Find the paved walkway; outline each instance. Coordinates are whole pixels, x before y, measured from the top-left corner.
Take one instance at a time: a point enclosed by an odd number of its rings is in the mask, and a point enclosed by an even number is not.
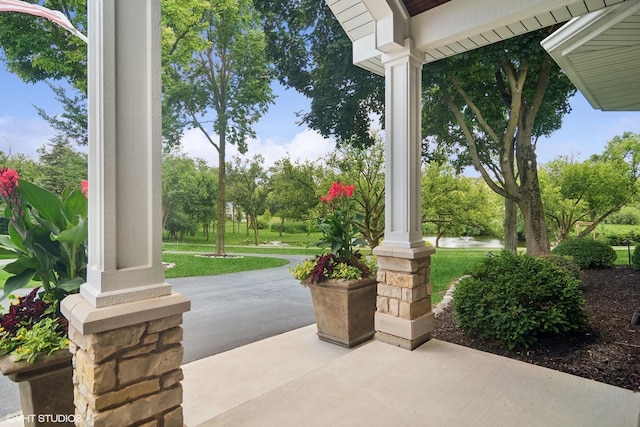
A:
[[[315,335],[315,324],[184,365],[184,411],[186,426],[279,426],[340,426],[427,426],[522,427],[529,426],[552,427],[634,427],[639,425],[640,394],[567,374],[436,340],[432,340],[411,352],[375,340],[351,350],[320,341]]]

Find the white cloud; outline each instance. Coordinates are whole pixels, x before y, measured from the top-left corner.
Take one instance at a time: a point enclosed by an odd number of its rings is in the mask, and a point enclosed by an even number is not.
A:
[[[0,117],[0,150],[6,153],[22,153],[37,159],[37,149],[48,144],[55,133],[46,121],[38,117],[24,118],[6,115]]]
[[[269,167],[282,158],[289,157],[294,161],[314,161],[325,157],[336,148],[333,141],[324,138],[316,132],[308,129],[296,134],[291,141],[280,143],[276,139],[268,138],[263,140],[259,138],[248,142],[248,151],[244,156],[250,158],[257,154],[261,154],[265,160],[265,167]],[[182,151],[191,157],[204,159],[210,166],[217,166],[217,152],[199,129],[192,129],[184,133],[182,141]],[[226,151],[226,160],[229,161],[240,153],[234,145],[228,144]],[[217,135],[213,141],[218,142]]]

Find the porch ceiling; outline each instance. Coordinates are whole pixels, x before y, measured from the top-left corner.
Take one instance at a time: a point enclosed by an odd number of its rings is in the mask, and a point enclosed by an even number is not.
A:
[[[379,20],[383,14],[389,13],[400,3],[408,18],[408,29],[417,49],[424,54],[424,62],[431,62],[528,32],[571,20],[572,18],[616,4],[626,0],[491,0],[491,2],[474,0],[404,0],[400,2],[394,0],[325,0],[353,43],[354,64],[380,75],[384,75],[384,67],[381,62],[381,53],[376,42],[376,26],[374,16]]]
[[[640,110],[640,1],[627,2],[574,19],[542,42],[543,46],[564,70],[576,86],[584,95],[594,108],[604,110],[617,110],[621,111]]]
[[[403,0],[404,5],[406,9],[410,16],[414,16],[421,13],[436,7],[437,6],[448,2],[452,0]]]

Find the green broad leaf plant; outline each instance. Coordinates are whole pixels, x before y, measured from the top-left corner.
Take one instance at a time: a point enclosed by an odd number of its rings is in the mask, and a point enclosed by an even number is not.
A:
[[[318,227],[322,234],[322,239],[309,245],[329,249],[328,253],[306,260],[289,269],[293,277],[303,282],[319,283],[329,279],[341,279],[354,280],[361,279],[375,271],[375,261],[364,256],[354,248],[367,243],[363,238],[359,237],[360,229],[356,224],[358,217],[350,211],[350,199],[353,195],[356,187],[339,182],[331,185],[328,195],[321,196],[321,202],[327,204],[330,214],[326,216],[318,218]]]
[[[64,190],[60,196],[22,179],[15,170],[3,167],[0,171],[0,198],[5,203],[4,215],[9,221],[7,235],[0,235],[0,251],[14,255],[15,259],[3,268],[11,275],[5,282],[1,300],[9,297],[14,300],[0,319],[0,352],[33,362],[38,354],[52,352],[69,344],[66,338],[66,322],[59,312],[59,303],[66,296],[77,291],[86,278],[88,227],[87,221],[88,203],[87,198],[88,184],[83,180],[78,188]],[[19,289],[33,287],[33,281],[40,285],[27,295],[16,299],[13,293]]]

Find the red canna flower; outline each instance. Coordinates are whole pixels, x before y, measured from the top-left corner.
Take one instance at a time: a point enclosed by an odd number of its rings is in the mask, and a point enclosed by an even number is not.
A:
[[[13,196],[18,186],[18,182],[20,178],[19,174],[14,169],[8,168],[2,168],[0,171],[0,195],[5,198]]]

